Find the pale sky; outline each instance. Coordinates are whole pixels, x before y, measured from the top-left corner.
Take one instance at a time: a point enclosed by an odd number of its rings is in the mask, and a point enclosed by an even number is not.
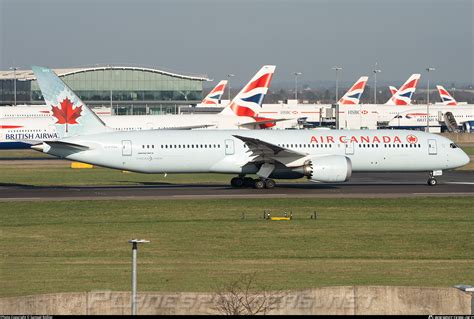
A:
[[[277,65],[273,83],[293,83],[295,70],[304,73],[298,78],[301,84],[319,81],[334,81],[335,75],[332,66],[341,66],[340,81],[354,82],[361,75],[371,75],[376,63],[382,72],[377,75],[377,81],[403,81],[412,73],[425,74],[425,67],[432,66],[436,68],[429,78],[437,82],[474,83],[473,47],[474,37],[473,24],[474,12],[472,0],[266,0],[156,0],[113,1],[83,0],[0,0],[0,71],[13,66],[28,68],[33,64],[57,68],[100,64],[124,64],[159,68],[185,73],[204,74],[216,80],[225,79],[228,73],[237,75],[231,80],[237,85],[245,83],[263,63]]]

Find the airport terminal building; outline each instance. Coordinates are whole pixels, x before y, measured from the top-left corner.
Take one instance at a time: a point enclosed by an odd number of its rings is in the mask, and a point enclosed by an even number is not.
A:
[[[177,113],[180,106],[186,106],[199,103],[202,98],[202,82],[210,80],[205,76],[196,76],[186,75],[150,68],[119,66],[106,66],[102,67],[93,67],[62,69],[53,69],[56,73],[83,101],[92,107],[111,107],[114,114],[156,114]],[[16,99],[16,105],[25,104],[44,104],[40,89],[31,70],[11,70],[7,71],[0,71],[0,105],[14,105]]]

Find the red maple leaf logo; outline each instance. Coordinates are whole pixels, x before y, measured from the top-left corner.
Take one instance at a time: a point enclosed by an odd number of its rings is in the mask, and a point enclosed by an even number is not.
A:
[[[418,140],[416,136],[412,135],[408,135],[407,137],[407,141],[411,144],[417,143],[417,139]]]
[[[69,98],[65,98],[60,104],[60,108],[56,106],[52,105],[52,110],[53,116],[57,118],[57,124],[78,124],[75,120],[81,116],[82,109],[82,105],[77,107],[73,109],[73,105]]]

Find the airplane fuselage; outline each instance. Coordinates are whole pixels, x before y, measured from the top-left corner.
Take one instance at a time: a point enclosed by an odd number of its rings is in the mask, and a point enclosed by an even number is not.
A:
[[[305,155],[290,165],[280,165],[282,158],[275,158],[276,169],[270,177],[279,178],[292,178],[304,176],[303,167],[308,160],[318,164],[318,159],[330,155],[335,155],[349,158],[354,172],[363,171],[369,172],[422,171],[430,171],[450,169],[465,165],[469,160],[465,153],[447,138],[429,133],[392,130],[365,131],[361,130],[335,131],[316,131],[304,130],[294,131],[268,130],[254,131],[224,130],[202,130],[198,131],[151,131],[117,132],[67,138],[61,141],[87,147],[87,150],[73,150],[44,144],[43,152],[71,160],[117,169],[146,173],[210,173],[255,174],[259,169],[259,161],[255,160],[247,145],[236,136],[250,137]]]

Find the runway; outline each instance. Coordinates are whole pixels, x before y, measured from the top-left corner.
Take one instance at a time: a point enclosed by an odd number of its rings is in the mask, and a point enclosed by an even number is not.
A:
[[[446,173],[438,178],[439,184],[433,187],[426,185],[427,173],[354,173],[350,182],[340,184],[304,183],[295,183],[279,181],[276,188],[259,190],[248,188],[235,189],[226,184],[193,184],[145,183],[133,186],[52,186],[44,187],[15,184],[0,184],[0,201],[72,200],[145,200],[214,199],[229,198],[385,198],[436,196],[474,196],[474,171],[455,171]]]

